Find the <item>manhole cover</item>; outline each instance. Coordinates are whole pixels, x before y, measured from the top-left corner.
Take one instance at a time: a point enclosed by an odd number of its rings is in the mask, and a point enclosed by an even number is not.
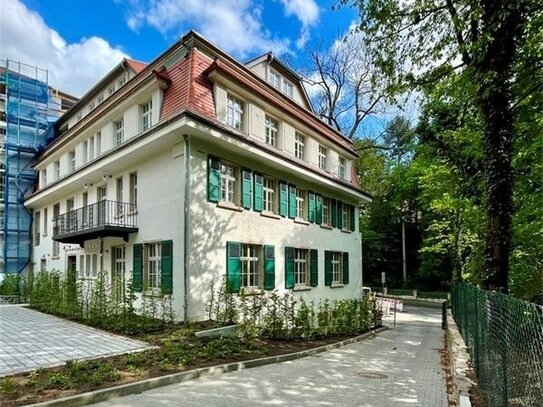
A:
[[[354,373],[354,376],[361,378],[368,379],[384,379],[388,378],[388,376],[380,372],[368,370],[362,370],[364,371],[359,371]]]

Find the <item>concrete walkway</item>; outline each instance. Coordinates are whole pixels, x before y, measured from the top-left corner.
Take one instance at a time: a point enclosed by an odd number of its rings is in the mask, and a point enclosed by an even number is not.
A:
[[[290,407],[301,406],[403,407],[410,406],[447,407],[445,383],[440,365],[439,349],[443,346],[443,332],[440,327],[440,309],[407,307],[405,312],[398,315],[396,328],[383,332],[375,338],[303,359],[210,377],[168,386],[98,404],[102,407],[155,406],[286,406]],[[392,325],[390,317],[386,325]]]
[[[0,308],[0,377],[33,370],[42,367],[48,367],[63,364],[66,360],[96,358],[143,350],[150,346],[146,343],[112,334],[36,311],[21,306],[3,305]]]

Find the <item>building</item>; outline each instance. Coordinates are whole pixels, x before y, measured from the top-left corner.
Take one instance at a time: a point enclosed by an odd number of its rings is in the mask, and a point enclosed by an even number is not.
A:
[[[148,65],[128,61],[113,70],[76,103],[55,125],[59,134],[38,159],[34,167],[39,173],[38,188],[25,202],[34,215],[33,269],[77,270],[81,279],[94,279],[100,270],[106,270],[113,285],[131,281],[138,296],[172,294],[173,306],[180,319],[203,319],[210,284],[226,276],[230,291],[252,294],[274,289],[294,291],[308,300],[324,298],[351,298],[361,293],[361,243],[358,228],[359,205],[371,198],[359,188],[353,162],[357,156],[350,141],[315,116],[299,77],[270,53],[242,65],[192,30]]]
[[[36,156],[55,135],[50,130],[51,123],[57,120],[60,115],[75,103],[76,98],[48,86],[48,74],[46,70],[11,60],[0,60],[0,278],[3,273],[20,273],[28,267],[30,260],[32,214],[24,207],[24,198],[27,193],[31,192],[37,176],[31,166]]]

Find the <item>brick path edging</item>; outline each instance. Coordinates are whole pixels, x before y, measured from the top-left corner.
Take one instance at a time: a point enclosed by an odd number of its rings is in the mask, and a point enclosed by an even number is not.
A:
[[[98,403],[104,401],[111,399],[139,393],[155,388],[196,379],[200,377],[204,377],[276,363],[284,362],[318,354],[323,352],[342,347],[349,344],[354,343],[375,335],[388,329],[389,328],[385,326],[374,330],[372,330],[361,335],[338,342],[323,346],[298,352],[282,355],[273,356],[201,368],[143,380],[137,382],[129,383],[58,399],[43,402],[30,405],[38,407],[62,407],[66,406],[75,407]]]

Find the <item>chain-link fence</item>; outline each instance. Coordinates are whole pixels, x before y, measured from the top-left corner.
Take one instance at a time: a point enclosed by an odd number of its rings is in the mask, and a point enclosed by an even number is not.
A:
[[[468,284],[459,284],[452,289],[452,311],[454,319],[467,346],[476,373],[478,385],[488,407],[525,407],[543,407],[543,307],[498,293],[486,291]]]

